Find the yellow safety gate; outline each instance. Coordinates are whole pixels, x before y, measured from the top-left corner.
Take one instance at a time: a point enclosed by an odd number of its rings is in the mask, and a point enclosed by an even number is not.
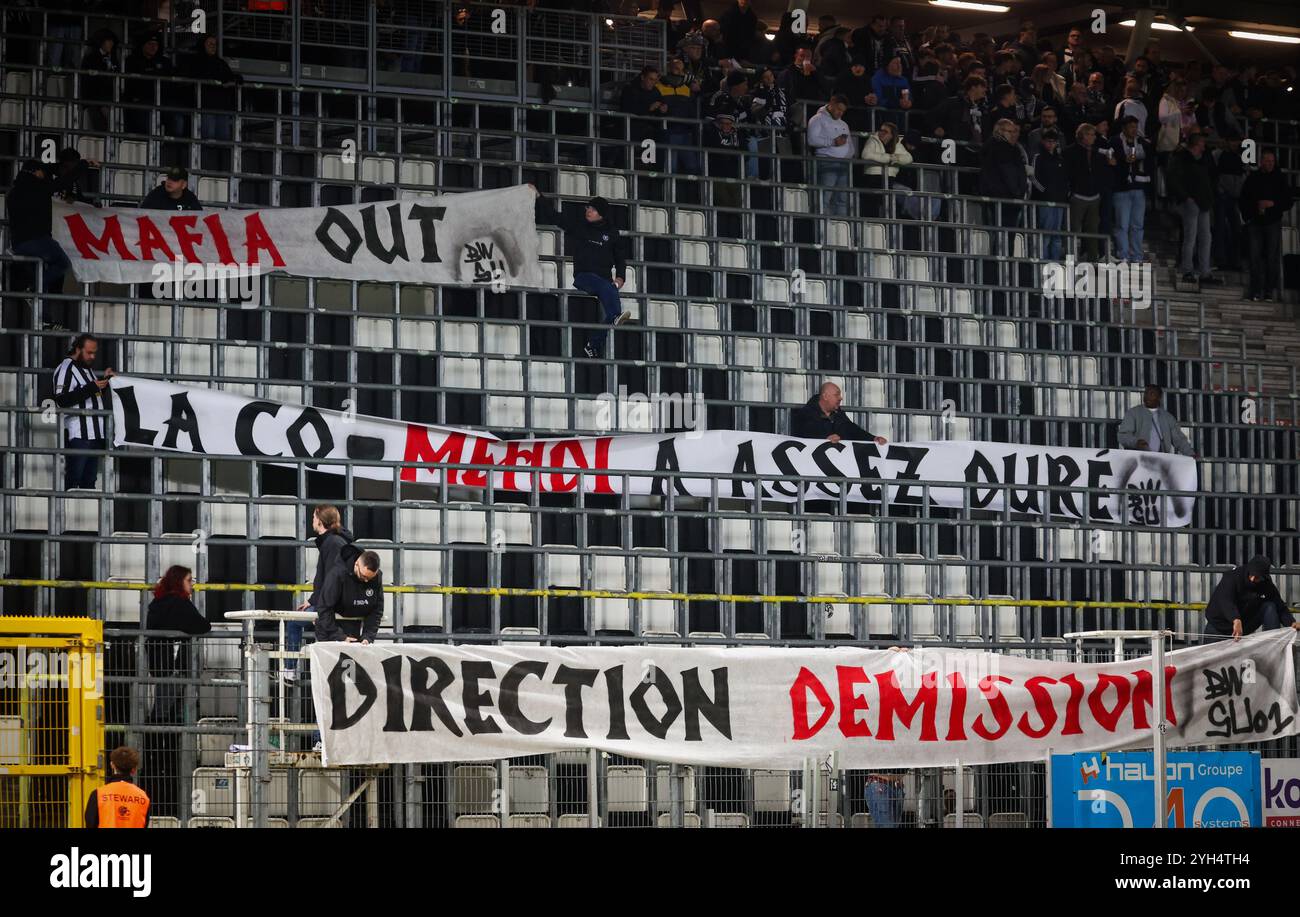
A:
[[[0,616],[0,828],[83,827],[84,810],[89,793],[103,783],[104,763],[103,623],[89,618]]]

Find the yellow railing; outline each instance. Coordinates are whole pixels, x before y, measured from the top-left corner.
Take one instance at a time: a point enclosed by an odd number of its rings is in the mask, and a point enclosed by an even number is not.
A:
[[[716,593],[642,592],[556,588],[483,587],[432,585],[389,585],[384,587],[385,592],[396,594],[427,594],[551,598],[599,598],[760,603],[799,603],[968,606],[1097,609],[1149,609],[1159,611],[1202,611],[1205,603],[1110,601],[1079,601],[1036,599],[860,596],[828,595],[776,595]],[[142,591],[152,590],[153,584],[141,582],[0,578],[0,586],[70,589],[103,589]],[[199,583],[195,585],[195,591],[312,592],[312,584]]]

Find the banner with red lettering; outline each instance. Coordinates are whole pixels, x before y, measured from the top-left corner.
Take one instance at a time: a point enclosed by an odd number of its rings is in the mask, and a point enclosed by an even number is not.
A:
[[[201,265],[260,273],[279,271],[298,276],[421,283],[465,283],[540,286],[539,245],[534,216],[535,193],[525,185],[504,189],[328,207],[257,209],[207,209],[200,211],[143,210],[54,203],[52,233],[69,258],[75,275],[80,282],[149,283],[171,280],[176,266]]]
[[[489,473],[496,491],[569,493],[581,487],[588,493],[662,495],[670,489],[687,496],[752,499],[756,485],[766,500],[792,502],[802,495],[805,499],[918,505],[926,494],[934,506],[998,510],[1008,499],[1014,512],[1102,523],[1183,526],[1190,522],[1194,497],[1165,492],[1196,490],[1196,463],[1189,457],[1136,451],[1059,448],[962,441],[896,443],[838,442],[738,431],[639,434],[502,441],[487,433],[375,418],[243,397],[229,393],[119,375],[112,379],[115,445],[161,448],[197,454],[352,459],[356,476],[414,483],[486,487]],[[449,463],[501,467],[493,472],[445,468]],[[308,465],[342,474],[343,464]],[[781,476],[757,484],[743,475]],[[970,488],[941,486],[953,482],[973,484]],[[923,493],[919,482],[936,482]]]
[[[1075,664],[940,647],[895,650],[637,646],[555,647],[317,643],[310,646],[312,691],[327,764],[346,765],[488,760],[590,747],[635,758],[730,767],[795,768],[805,758],[837,753],[844,768],[970,765],[1043,759],[1047,754],[1122,749],[1152,742],[1155,682],[1149,657],[1102,664]],[[1174,747],[1272,740],[1298,732],[1291,628],[1168,653],[1165,657],[1166,742]]]

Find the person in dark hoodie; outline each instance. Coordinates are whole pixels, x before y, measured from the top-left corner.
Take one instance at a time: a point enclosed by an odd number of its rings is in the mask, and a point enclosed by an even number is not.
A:
[[[985,102],[988,86],[983,77],[971,75],[964,80],[961,93],[944,101],[929,113],[929,126],[934,136],[941,140],[952,139],[958,143],[958,165],[967,166],[978,165],[978,154],[973,150],[982,147],[984,140],[984,119],[987,106]],[[976,193],[976,178],[972,173],[963,171],[957,175],[958,191],[964,194]]]
[[[164,180],[147,194],[140,204],[140,209],[161,210],[194,211],[203,210],[201,203],[195,194],[188,189],[188,171],[182,167],[174,166],[165,173]]]
[[[314,610],[325,579],[326,572],[336,564],[343,548],[353,543],[354,535],[342,525],[341,514],[337,507],[329,504],[321,504],[314,509],[312,520],[314,541],[318,550],[317,564],[313,580],[313,591],[303,603],[298,606],[297,611]],[[286,627],[286,651],[297,652],[301,647],[305,626],[299,622],[287,622]],[[286,659],[282,672],[283,680],[294,681],[297,659]]]
[[[756,48],[759,18],[751,7],[750,0],[733,0],[731,7],[720,17],[719,21],[724,41],[728,51],[728,56],[743,66],[748,66],[756,62]]]
[[[1300,622],[1296,622],[1269,575],[1271,563],[1267,556],[1257,555],[1245,564],[1225,573],[1211,595],[1205,610],[1206,621],[1205,634],[1214,636],[1239,638],[1261,629],[1270,630],[1285,626],[1300,630]]]
[[[101,162],[83,159],[77,149],[69,147],[59,151],[55,176],[53,180],[57,195],[68,203],[81,203],[96,206],[95,201],[85,194],[85,186],[90,183],[89,170],[100,168]]]
[[[878,100],[873,90],[871,74],[867,74],[864,57],[855,54],[851,61],[849,69],[836,80],[833,87],[833,94],[842,95],[849,100],[849,107],[844,117],[852,131],[860,133],[870,129],[869,109],[876,105]]]
[[[155,586],[153,600],[147,609],[146,630],[180,631],[193,637],[209,633],[212,627],[192,601],[194,583],[191,569],[180,565],[172,565]],[[156,678],[184,678],[189,672],[192,639],[153,637],[148,639],[148,656],[150,676]],[[151,719],[155,723],[180,723],[183,718],[184,685],[167,683],[155,685],[155,699]]]
[[[52,223],[51,200],[58,189],[43,164],[34,159],[25,161],[6,197],[6,210],[9,220],[10,249],[16,254],[39,258],[44,264],[44,293],[56,293],[62,290],[70,262],[62,248],[52,237]]]
[[[124,112],[124,126],[129,134],[152,135],[152,110],[163,100],[159,96],[159,78],[172,76],[174,71],[170,62],[162,52],[162,39],[158,33],[147,33],[141,37],[135,49],[126,59],[124,67],[126,74],[131,75],[125,82],[121,101],[137,107],[125,107]],[[174,115],[168,112],[163,119],[165,125],[174,126]]]
[[[1250,298],[1255,301],[1271,301],[1275,290],[1280,290],[1281,238],[1282,219],[1294,204],[1294,194],[1285,176],[1276,166],[1276,153],[1268,149],[1260,155],[1259,168],[1248,176],[1242,186],[1239,205],[1246,227],[1250,260]]]
[[[312,597],[317,613],[315,629],[317,642],[345,641],[372,644],[377,635],[384,608],[382,576],[379,556],[373,551],[363,550],[354,544],[345,544],[340,548],[338,557],[326,571],[321,589]]]
[[[870,433],[847,418],[842,409],[842,393],[840,387],[832,382],[825,382],[821,386],[817,395],[810,398],[806,405],[793,410],[791,417],[790,435],[803,438],[828,440],[832,442],[849,441],[873,441],[878,445],[887,445],[887,438]]]
[[[1044,205],[1037,208],[1038,227],[1048,233],[1059,233],[1062,228],[1069,197],[1069,182],[1065,164],[1060,151],[1060,136],[1054,127],[1043,130],[1039,138],[1039,148],[1033,160],[1032,198]],[[1044,234],[1043,259],[1051,261],[1060,261],[1063,256],[1064,236]]]
[[[559,226],[565,234],[566,247],[574,257],[573,284],[576,288],[596,297],[603,306],[605,322],[616,327],[631,318],[631,313],[623,310],[619,292],[626,280],[626,265],[620,234],[608,219],[609,203],[602,197],[593,197],[585,206],[581,215],[555,210],[534,186],[529,184],[537,195],[536,222]],[[594,333],[585,346],[584,355],[593,359],[600,357],[607,334],[602,330]]]
[[[940,73],[940,65],[937,59],[928,57],[921,60],[917,67],[917,75],[911,80],[911,89],[914,112],[926,114],[939,105],[949,94]]]
[[[243,81],[241,76],[232,70],[226,60],[218,55],[218,39],[216,35],[208,33],[203,35],[197,48],[185,61],[184,74],[194,79],[215,82],[221,85],[203,85],[200,89],[198,109],[201,113],[200,136],[204,139],[230,141],[233,135],[233,117],[229,112],[238,111],[238,92],[236,87]]]
[[[102,76],[82,75],[80,82],[80,96],[82,101],[89,103],[83,111],[94,131],[108,131],[110,107],[106,104],[114,98],[113,75],[121,72],[117,51],[118,38],[110,29],[99,29],[91,37],[88,43],[90,47],[80,63],[80,69],[106,74]]]

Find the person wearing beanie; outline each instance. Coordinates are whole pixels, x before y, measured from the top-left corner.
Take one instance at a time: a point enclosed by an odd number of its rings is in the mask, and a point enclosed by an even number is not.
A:
[[[537,197],[535,208],[536,221],[540,224],[556,225],[563,230],[567,249],[573,258],[573,286],[597,298],[603,307],[605,322],[616,327],[631,318],[631,312],[623,310],[619,292],[626,280],[626,266],[620,234],[608,219],[609,205],[604,197],[592,197],[580,215],[563,211],[556,211],[534,186],[530,185]],[[607,334],[602,330],[592,334],[583,351],[585,356],[595,359],[601,356]]]
[[[1271,562],[1265,555],[1256,555],[1245,564],[1225,573],[1212,594],[1205,610],[1207,635],[1223,637],[1231,636],[1235,640],[1261,629],[1270,630],[1286,626],[1300,631],[1300,624],[1291,613],[1270,576]]]

